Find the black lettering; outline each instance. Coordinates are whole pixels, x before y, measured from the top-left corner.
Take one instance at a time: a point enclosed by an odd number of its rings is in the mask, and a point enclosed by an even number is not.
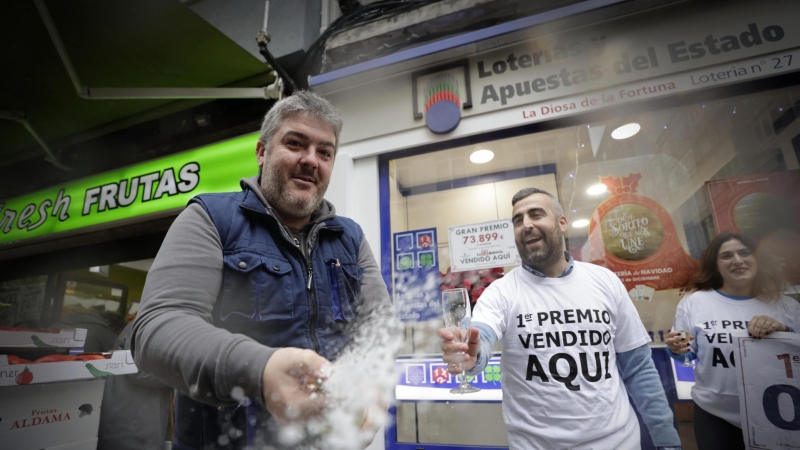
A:
[[[477,65],[478,69],[479,78],[483,78],[492,76],[491,72],[485,70],[483,61],[479,61]]]
[[[546,375],[536,355],[529,355],[526,377],[526,381],[531,381],[534,376],[539,377],[542,382],[550,382]]]
[[[542,326],[544,321],[547,320],[548,316],[548,313],[544,312],[538,312],[537,315],[538,324],[540,327]]]
[[[544,337],[542,333],[534,333],[533,336],[534,348],[538,349],[542,349],[545,348],[544,343],[543,345]]]
[[[561,343],[560,333],[556,332],[550,333],[552,332],[547,332],[546,334],[545,332],[547,346],[550,347],[554,346],[559,347],[561,346],[560,341]]]
[[[712,366],[715,367],[719,365],[725,368],[730,368],[726,360],[724,355],[718,347],[713,347],[712,360]]]
[[[531,334],[527,334],[526,338],[524,340],[522,335],[518,335],[520,341],[524,348],[529,348],[531,336]]]
[[[553,379],[564,384],[570,391],[580,391],[580,386],[572,384],[572,383],[578,375],[577,363],[571,355],[564,353],[557,353],[549,360],[549,367],[550,373]],[[569,366],[569,372],[566,377],[559,374],[557,365],[559,360],[563,359],[566,360]]]
[[[770,42],[775,42],[781,40],[785,35],[783,28],[777,25],[767,26],[763,31],[763,35],[764,39]]]
[[[560,86],[560,84],[558,80],[558,75],[551,75],[546,78],[549,90],[556,89]]]
[[[592,323],[593,322],[591,314],[591,310],[586,309],[588,310],[580,311],[582,310],[577,310],[577,319],[578,323],[582,323],[584,320],[590,323]]]
[[[573,346],[577,341],[577,337],[575,333],[571,331],[564,331],[562,332],[563,336],[563,346],[567,347],[569,346]],[[568,337],[571,337],[571,341],[569,343],[568,341]]]
[[[531,62],[532,60],[530,55],[525,54],[519,57],[518,62],[519,67],[523,68],[527,68],[531,67]]]
[[[501,60],[500,61],[496,61],[492,66],[492,70],[494,74],[501,74],[505,72],[507,68],[506,62]]]
[[[586,337],[587,330],[579,330],[578,333],[580,336],[580,345],[583,346],[587,346]]]
[[[609,352],[604,350],[603,355],[605,359],[605,374],[603,378],[608,379],[612,377],[609,371]]]
[[[481,104],[485,104],[489,100],[495,101],[499,101],[499,98],[497,94],[493,85],[489,84],[484,87],[482,95]]]
[[[671,61],[674,63],[679,62],[689,61],[691,59],[689,56],[685,56],[687,52],[685,41],[675,42],[667,46]]]
[[[546,91],[546,82],[544,78],[538,78],[534,79],[531,86],[532,86],[533,91],[538,92],[542,92]]]
[[[550,316],[551,324],[555,324],[557,322],[560,324],[564,324],[561,320],[561,312],[559,311],[550,311]]]
[[[590,330],[589,333],[589,341],[592,346],[598,345],[603,341],[603,337],[601,333],[599,331],[595,330]]]
[[[583,376],[587,381],[592,382],[596,382],[600,380],[603,374],[602,370],[602,366],[599,352],[594,352],[594,355],[596,371],[595,375],[590,375],[589,370],[587,358],[587,353],[580,353],[580,359],[582,372]]]
[[[603,312],[602,310],[602,318],[604,323],[609,324],[611,323],[610,313],[608,311],[604,310]]]

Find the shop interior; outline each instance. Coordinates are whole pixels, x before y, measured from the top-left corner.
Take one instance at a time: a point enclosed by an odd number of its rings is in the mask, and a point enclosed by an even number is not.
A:
[[[624,179],[632,174],[642,175],[635,192],[655,201],[667,211],[682,251],[697,260],[707,244],[715,236],[714,209],[708,190],[709,182],[785,171],[791,178],[800,173],[800,121],[794,120],[800,112],[800,87],[787,88],[669,108],[564,128],[396,159],[389,161],[389,213],[391,233],[435,227],[438,234],[438,266],[443,280],[451,277],[448,227],[511,218],[511,198],[520,188],[538,187],[558,196],[568,220],[566,244],[576,260],[593,261],[589,236],[590,225],[600,205],[612,195],[599,178],[605,177]],[[506,445],[503,423],[484,425],[483,421],[463,421],[464,415],[445,412],[465,405],[419,402],[398,404],[398,442]],[[769,193],[747,195],[734,206],[736,224],[744,231],[758,237],[799,232],[796,216],[786,204],[793,192],[784,191],[785,197]],[[678,286],[653,292],[652,299],[633,301],[654,342],[650,345],[663,346],[664,336],[672,325],[676,306],[685,291]],[[442,326],[440,321],[406,323],[404,354],[438,355],[440,342],[435,331]],[[488,280],[478,272],[463,274],[461,287],[468,287],[474,305]],[[500,404],[469,404],[469,412],[484,417],[500,417]],[[682,424],[681,434],[691,433],[691,425]],[[790,287],[787,293],[797,298],[798,286]],[[651,239],[665,238],[655,232]],[[506,274],[513,266],[501,268]]]

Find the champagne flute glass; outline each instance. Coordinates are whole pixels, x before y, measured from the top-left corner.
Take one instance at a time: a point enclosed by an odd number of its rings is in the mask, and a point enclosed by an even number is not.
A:
[[[673,324],[673,330],[679,333],[679,337],[683,339],[689,340],[691,336],[691,332],[688,330],[682,330],[678,328],[678,324],[681,323],[685,325],[689,329],[688,319],[683,311],[677,310]],[[680,366],[685,367],[694,367],[695,365],[693,361],[689,357],[688,352],[684,354],[684,359]],[[682,319],[680,322],[678,319],[679,315]],[[691,346],[690,349],[691,352]]]
[[[467,290],[463,288],[456,288],[442,291],[442,302],[443,316],[446,328],[454,334],[456,342],[463,343],[468,343],[469,335],[469,329],[471,322],[471,310]],[[461,374],[461,382],[459,386],[451,390],[450,393],[459,394],[471,393],[480,391],[480,389],[470,385],[467,378],[466,371]]]

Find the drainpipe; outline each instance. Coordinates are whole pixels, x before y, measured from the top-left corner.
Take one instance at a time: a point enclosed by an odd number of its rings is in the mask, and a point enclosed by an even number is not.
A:
[[[270,0],[266,0],[265,4],[264,19],[263,26],[255,38],[261,54],[277,74],[276,81],[273,91],[277,92],[279,101],[284,95],[289,96],[298,88],[292,78],[278,62],[270,52],[267,47],[271,39],[267,31],[270,4]]]

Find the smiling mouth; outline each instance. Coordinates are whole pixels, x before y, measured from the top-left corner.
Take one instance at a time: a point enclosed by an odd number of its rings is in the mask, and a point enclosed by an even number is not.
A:
[[[299,175],[295,175],[291,178],[307,183],[312,184],[316,184],[316,181],[314,177],[308,176]]]
[[[542,240],[542,238],[540,237],[529,237],[524,240],[524,242],[527,246],[528,245],[536,243]]]
[[[748,269],[746,268],[737,268],[730,271],[734,274],[742,274],[746,273]]]

